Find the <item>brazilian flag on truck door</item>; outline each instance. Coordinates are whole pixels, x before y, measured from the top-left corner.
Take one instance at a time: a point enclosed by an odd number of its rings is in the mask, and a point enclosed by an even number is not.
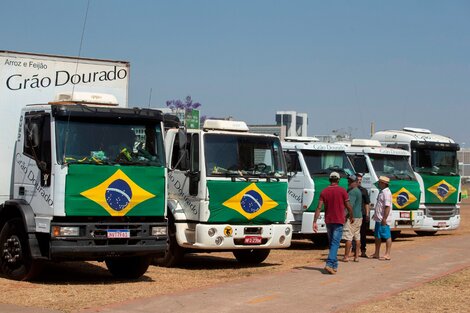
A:
[[[213,223],[252,224],[262,224],[283,223],[286,217],[287,201],[287,182],[248,182],[216,181],[208,181],[207,185],[209,192],[209,204],[210,216],[208,222]]]
[[[65,199],[65,212],[67,216],[164,216],[165,192],[165,169],[161,167],[95,165],[87,164],[69,164],[68,173],[66,178]]]

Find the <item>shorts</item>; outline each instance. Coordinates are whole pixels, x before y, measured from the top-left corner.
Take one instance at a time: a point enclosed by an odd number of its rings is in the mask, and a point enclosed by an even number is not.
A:
[[[360,240],[360,231],[362,223],[363,218],[355,218],[353,223],[351,224],[349,218],[344,225],[343,231],[343,235],[342,239],[349,241],[355,240],[358,241]]]
[[[387,239],[391,238],[391,235],[390,226],[388,225],[383,226],[381,223],[376,221],[375,226],[374,233],[374,237],[380,239]]]

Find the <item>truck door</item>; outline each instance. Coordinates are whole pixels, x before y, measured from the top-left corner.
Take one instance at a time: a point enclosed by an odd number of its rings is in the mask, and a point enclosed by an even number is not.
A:
[[[288,190],[288,201],[290,206],[293,213],[299,213],[303,212],[302,207],[303,193],[305,186],[305,180],[307,178],[303,172],[301,166],[299,159],[300,154],[296,151],[285,151],[284,153],[287,161],[288,173],[289,177]]]
[[[180,146],[180,139],[178,135],[176,135],[173,144],[170,167],[174,170],[169,172],[169,191],[172,195],[172,198],[179,199],[179,203],[183,209],[186,218],[190,220],[195,220],[199,218],[200,197],[198,197],[199,193],[203,192],[203,188],[200,188],[200,154],[200,137],[198,133],[188,133],[186,136],[186,143]]]
[[[15,156],[15,178],[13,194],[16,199],[23,199],[32,205],[35,209],[35,213],[49,213],[53,203],[51,185],[51,171],[52,167],[51,150],[51,131],[50,114],[42,112],[27,112],[24,118],[22,146],[21,141],[17,143],[17,152]]]

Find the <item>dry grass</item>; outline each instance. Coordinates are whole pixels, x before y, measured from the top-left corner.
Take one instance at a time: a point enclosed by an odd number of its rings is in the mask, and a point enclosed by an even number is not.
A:
[[[273,250],[267,260],[259,266],[249,267],[240,266],[230,253],[196,254],[187,257],[185,267],[169,269],[152,266],[143,278],[133,282],[116,280],[110,275],[102,263],[92,262],[76,262],[52,264],[48,265],[39,281],[33,282],[17,282],[0,278],[0,303],[54,309],[67,312],[144,297],[182,291],[255,276],[290,270],[297,267],[319,262],[327,251],[316,247],[308,240],[296,240],[290,249]],[[431,308],[440,312],[458,311],[459,303],[469,302],[470,269],[462,272],[388,298],[389,299],[357,308],[354,312],[398,311],[428,312]],[[434,239],[430,237],[418,237],[409,232],[393,244],[395,248],[403,247],[426,243]],[[440,235],[443,236],[453,236],[470,233],[470,226],[465,223],[470,216],[470,200],[462,208],[463,221],[461,228],[456,232]],[[421,306],[428,309],[419,311]]]

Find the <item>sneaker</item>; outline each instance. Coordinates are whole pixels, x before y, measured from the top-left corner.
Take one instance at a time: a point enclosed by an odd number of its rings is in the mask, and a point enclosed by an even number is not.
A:
[[[324,270],[330,274],[336,274],[336,270],[334,268],[327,266],[325,266]]]

